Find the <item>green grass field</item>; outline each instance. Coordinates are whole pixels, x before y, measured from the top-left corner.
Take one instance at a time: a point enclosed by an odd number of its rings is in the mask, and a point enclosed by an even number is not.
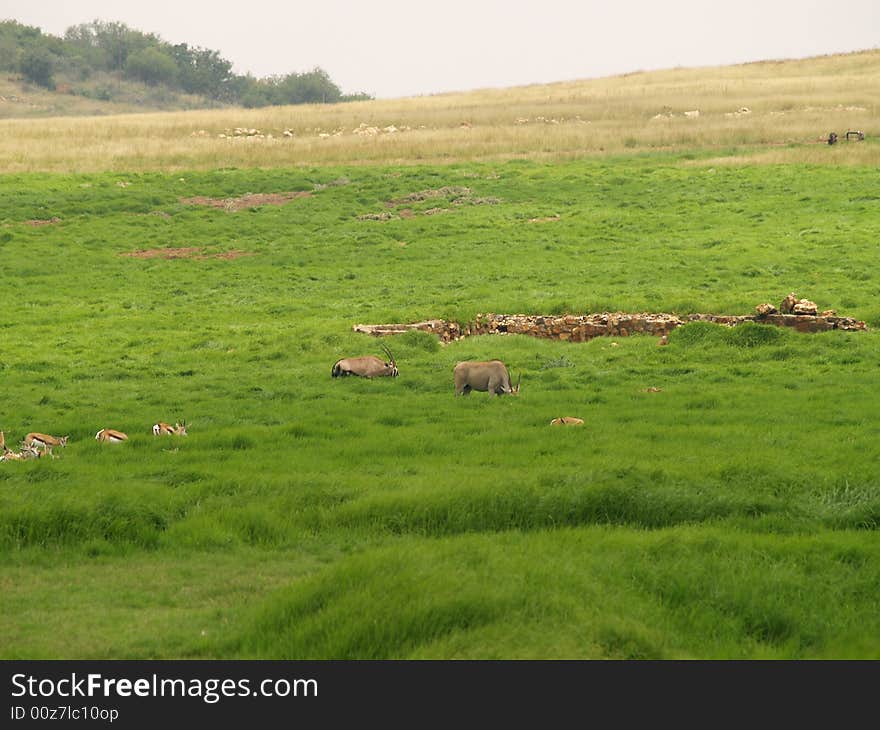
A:
[[[880,658],[880,451],[877,376],[880,359],[880,174],[875,167],[822,165],[712,166],[710,153],[648,154],[582,160],[86,174],[0,175],[2,430],[13,447],[29,430],[71,436],[54,460],[0,463],[0,658]],[[606,311],[747,314],[765,300],[777,304],[791,291],[868,323],[869,332],[807,335],[765,326],[691,324],[674,331],[663,348],[652,337],[600,338],[580,345],[511,335],[468,338],[445,346],[419,332],[387,339],[402,374],[394,380],[331,379],[330,367],[340,356],[381,353],[379,341],[351,330],[355,323],[405,322],[437,317],[467,321],[480,312],[546,313]],[[452,368],[458,360],[502,358],[523,381],[517,398],[453,397]],[[282,204],[229,212],[180,200],[297,191],[311,193]],[[187,438],[153,438],[151,424],[182,419],[190,425]],[[120,446],[98,445],[93,436],[102,427],[122,429],[131,440]],[[176,259],[122,255],[171,248],[200,249]],[[548,421],[563,414],[582,417],[582,428],[552,428]]]

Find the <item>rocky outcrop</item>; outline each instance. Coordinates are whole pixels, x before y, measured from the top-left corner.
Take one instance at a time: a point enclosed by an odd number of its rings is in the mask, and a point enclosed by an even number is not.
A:
[[[754,315],[731,315],[693,314],[682,316],[666,313],[626,313],[622,312],[574,315],[478,314],[473,322],[463,324],[436,319],[408,324],[354,325],[354,331],[379,336],[398,334],[411,330],[427,331],[437,335],[441,341],[448,342],[468,336],[492,334],[521,334],[542,338],[582,342],[601,336],[651,335],[663,339],[675,328],[689,322],[702,321],[728,326],[735,326],[744,322],[752,322],[793,328],[800,332],[810,333],[831,330],[867,330],[865,322],[853,318],[836,316],[833,310],[826,310],[819,314],[816,304],[790,293],[783,301],[779,311],[771,304],[759,304]]]
[[[426,331],[437,335],[441,341],[446,342],[458,339],[463,335],[459,323],[451,322],[440,319],[433,319],[420,322],[405,324],[379,324],[375,325],[361,324],[354,325],[353,331],[378,336],[401,334],[413,330]]]

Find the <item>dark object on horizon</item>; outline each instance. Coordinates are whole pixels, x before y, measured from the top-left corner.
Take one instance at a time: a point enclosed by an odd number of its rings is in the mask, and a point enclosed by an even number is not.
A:
[[[834,132],[831,132],[828,137],[827,144],[832,145],[836,143],[838,139],[838,135]]]

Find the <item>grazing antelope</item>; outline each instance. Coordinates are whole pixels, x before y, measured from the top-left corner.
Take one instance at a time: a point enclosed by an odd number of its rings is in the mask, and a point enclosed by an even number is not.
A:
[[[62,447],[66,446],[69,436],[56,437],[46,434],[36,432],[32,432],[27,434],[22,444],[24,449],[35,449],[42,446],[43,454],[51,454],[52,448],[58,446]]]
[[[176,422],[173,427],[169,424],[161,421],[153,425],[152,432],[154,436],[163,435],[175,435],[186,436],[187,434],[185,422],[181,423]]]
[[[515,386],[511,386],[511,378],[507,367],[501,360],[483,361],[464,361],[457,364],[454,369],[455,395],[468,395],[473,390],[488,392],[490,396],[509,394],[514,395],[518,394],[520,388],[521,374]]]
[[[103,428],[97,432],[95,437],[99,442],[114,443],[119,443],[128,440],[128,436],[123,432],[113,429]]]
[[[564,416],[566,417],[555,418],[551,421],[551,425],[584,425],[584,420],[580,418],[574,417]]]
[[[334,363],[331,372],[332,377],[336,377],[352,375],[369,378],[384,376],[397,377],[399,373],[393,356],[388,347],[382,343],[382,348],[389,360],[386,362],[375,356],[367,356],[341,359]]]

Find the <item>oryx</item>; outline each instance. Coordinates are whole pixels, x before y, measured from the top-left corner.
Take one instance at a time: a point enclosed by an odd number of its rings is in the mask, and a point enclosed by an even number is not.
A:
[[[399,373],[393,356],[388,347],[383,342],[382,349],[388,358],[387,362],[375,356],[367,356],[339,359],[333,366],[331,372],[332,377],[352,375],[369,378],[384,376],[397,377]]]
[[[471,390],[488,391],[490,396],[508,394],[515,395],[519,393],[521,374],[515,386],[511,386],[511,378],[507,367],[501,360],[493,360],[489,361],[464,361],[457,364],[454,369],[455,395],[468,395]]]

